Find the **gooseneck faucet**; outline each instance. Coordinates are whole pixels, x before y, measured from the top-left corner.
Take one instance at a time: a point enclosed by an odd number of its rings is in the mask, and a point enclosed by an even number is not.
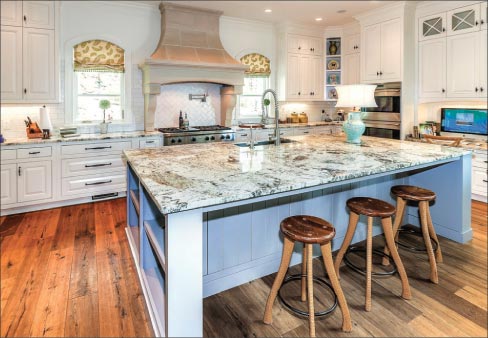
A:
[[[280,144],[280,139],[279,118],[279,104],[277,99],[277,95],[275,91],[271,89],[267,89],[263,92],[261,101],[262,109],[262,113],[263,119],[267,120],[269,118],[264,108],[264,102],[266,94],[271,93],[274,99],[275,117],[275,146],[279,146]]]

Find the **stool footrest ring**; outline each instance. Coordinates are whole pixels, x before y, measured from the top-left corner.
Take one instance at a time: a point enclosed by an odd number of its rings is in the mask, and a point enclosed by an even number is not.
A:
[[[362,247],[350,246],[347,250],[345,254],[343,259],[346,265],[356,272],[366,276],[366,271],[362,268],[352,263],[348,258],[348,253],[359,252],[366,252],[366,249]],[[386,254],[382,251],[377,249],[373,249],[372,253],[380,256],[389,258],[391,263],[393,267],[392,271],[382,272],[372,272],[371,275],[380,277],[381,276],[391,276],[397,273],[397,269],[392,259],[392,257]]]
[[[296,314],[308,317],[310,312],[298,309],[292,306],[286,301],[284,299],[281,294],[281,290],[286,283],[296,280],[300,280],[307,275],[297,274],[292,275],[288,275],[284,280],[278,292],[278,298],[284,307]],[[322,285],[326,287],[331,291],[334,296],[334,304],[329,308],[323,311],[319,311],[314,313],[316,317],[322,317],[328,315],[334,311],[337,307],[338,303],[337,296],[332,286],[328,282],[321,278],[313,276],[313,281]]]
[[[401,247],[407,250],[414,252],[425,252],[427,251],[425,247],[420,247],[410,246],[399,241],[396,241],[396,244]],[[398,231],[398,232],[411,234],[423,238],[423,234],[421,232],[417,231],[412,228],[400,227]],[[438,243],[431,237],[430,238],[432,244],[433,252],[437,251],[438,247]]]

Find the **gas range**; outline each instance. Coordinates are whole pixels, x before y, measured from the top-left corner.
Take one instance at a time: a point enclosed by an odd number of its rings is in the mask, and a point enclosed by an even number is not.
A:
[[[213,125],[211,126],[194,126],[187,129],[173,128],[159,128],[158,130],[163,133],[164,141],[164,146],[198,143],[223,142],[233,141],[235,132],[231,128],[218,125]]]

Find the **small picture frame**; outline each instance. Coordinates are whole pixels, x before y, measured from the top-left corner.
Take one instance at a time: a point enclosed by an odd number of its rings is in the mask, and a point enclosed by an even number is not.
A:
[[[421,135],[425,134],[429,135],[433,135],[433,128],[431,123],[420,123],[419,126],[419,134]]]

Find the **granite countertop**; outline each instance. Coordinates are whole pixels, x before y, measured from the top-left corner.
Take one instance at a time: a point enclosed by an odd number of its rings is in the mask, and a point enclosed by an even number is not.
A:
[[[460,144],[460,148],[472,150],[476,150],[487,151],[488,149],[488,140],[472,139],[467,138],[462,140]],[[424,139],[420,139],[411,137],[407,137],[406,140],[409,141],[414,142],[427,143]]]
[[[127,150],[123,152],[162,213],[171,213],[284,192],[395,170],[457,157],[471,153],[463,149],[427,144],[362,136],[363,145],[346,144],[344,136],[310,135],[289,137],[296,142],[282,144],[280,147],[270,146],[258,146],[253,152],[247,147],[240,147],[225,142],[219,143],[195,145],[186,145],[153,149]]]
[[[325,126],[341,126],[345,122],[341,121],[332,121],[328,122],[322,121],[315,121],[317,122],[299,123],[280,123],[279,126],[281,128],[291,128],[304,127]],[[273,129],[275,128],[275,124],[266,124],[264,128],[265,129]],[[240,128],[237,126],[232,128],[236,131],[240,131],[245,130],[244,128]]]
[[[73,137],[64,138],[58,135],[53,136],[49,139],[36,138],[34,139],[28,139],[27,137],[17,138],[7,138],[5,142],[1,144],[2,146],[25,145],[35,145],[55,143],[65,143],[69,142],[90,141],[107,140],[114,139],[131,138],[140,137],[161,136],[162,134],[156,131],[152,132],[138,131],[131,132],[118,132],[103,134],[98,133],[96,134],[80,134],[79,136]]]

